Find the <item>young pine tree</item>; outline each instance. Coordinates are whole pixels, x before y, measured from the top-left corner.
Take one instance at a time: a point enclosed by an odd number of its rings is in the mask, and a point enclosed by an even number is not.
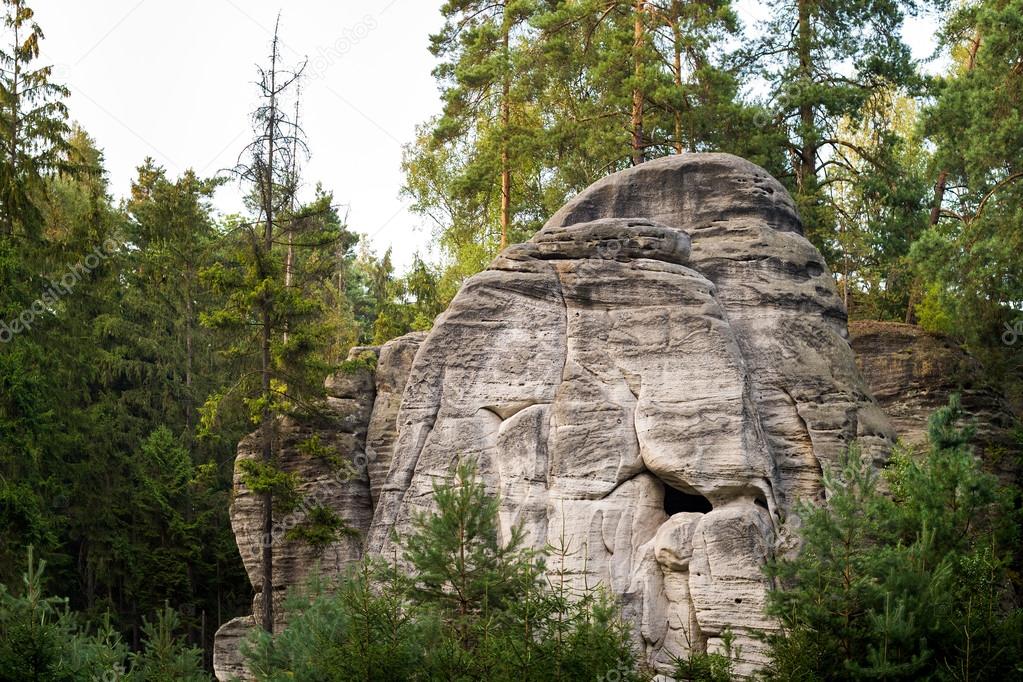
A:
[[[903,452],[886,473],[893,495],[880,492],[877,474],[853,447],[835,471],[826,471],[827,505],[801,507],[803,546],[797,557],[777,560],[770,567],[780,586],[770,594],[769,609],[781,622],[782,631],[769,637],[771,656],[770,677],[787,680],[938,679],[1000,680],[1023,673],[1023,616],[1008,569],[1015,553],[1020,514],[992,477],[982,472],[968,445],[972,431],[956,426],[963,416],[956,398],[931,418],[929,453],[920,461]]]
[[[500,540],[497,499],[489,495],[470,464],[460,464],[449,479],[435,485],[436,511],[419,515],[404,542],[404,563],[366,562],[336,585],[313,584],[292,596],[288,628],[274,636],[259,631],[245,649],[249,665],[260,682],[291,680],[455,681],[534,682],[605,679],[639,681],[636,656],[631,646],[632,632],[622,620],[616,603],[601,591],[572,592],[564,580],[548,580],[542,556],[524,547],[521,530],[512,530],[504,543]]]

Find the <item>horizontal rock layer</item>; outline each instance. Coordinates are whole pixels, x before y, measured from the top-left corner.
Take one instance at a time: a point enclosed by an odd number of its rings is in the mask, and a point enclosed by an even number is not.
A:
[[[856,321],[848,325],[857,363],[869,388],[890,419],[901,441],[920,450],[926,444],[928,419],[937,410],[947,405],[951,394],[959,394],[964,412],[977,429],[975,445],[985,467],[1006,483],[1018,482],[1020,478],[1019,442],[1014,431],[1018,421],[1011,407],[999,390],[984,381],[982,369],[977,361],[949,338],[927,332],[916,326],[892,322]]]

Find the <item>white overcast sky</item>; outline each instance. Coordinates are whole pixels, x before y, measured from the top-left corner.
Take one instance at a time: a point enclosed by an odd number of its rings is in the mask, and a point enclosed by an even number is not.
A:
[[[47,38],[42,45],[44,60],[56,66],[56,79],[71,87],[70,114],[95,138],[104,152],[114,197],[126,195],[138,164],[151,155],[174,176],[189,167],[206,176],[233,165],[250,132],[249,114],[256,101],[255,64],[264,62],[278,9],[286,61],[309,59],[303,93],[302,120],[312,154],[304,175],[308,183],[322,182],[341,204],[349,205],[349,227],[369,236],[377,252],[393,246],[396,264],[403,269],[417,250],[426,254],[431,229],[424,219],[407,212],[407,201],[401,198],[401,146],[413,139],[415,126],[439,111],[439,98],[431,72],[435,62],[427,50],[429,34],[441,27],[440,0],[337,0],[330,2],[267,0],[106,0],[100,1],[36,0],[31,4]],[[915,21],[904,32],[918,58],[929,55],[934,23]],[[235,187],[220,190],[217,207],[227,213],[240,207]],[[745,0],[738,7],[745,19],[757,18],[751,1]]]
[[[35,0],[31,5],[46,36],[43,46],[44,59],[56,66],[56,79],[70,85],[70,114],[93,136],[104,151],[114,197],[126,195],[136,168],[148,154],[175,175],[189,167],[206,176],[234,165],[251,131],[249,115],[256,102],[255,63],[264,63],[278,9],[286,62],[309,58],[303,90],[302,117],[312,155],[303,175],[311,187],[317,180],[333,191],[338,202],[350,206],[349,223],[353,230],[370,235],[377,251],[393,245],[398,266],[406,264],[417,249],[425,251],[430,231],[422,219],[407,212],[401,197],[401,145],[413,139],[415,127],[440,109],[427,37],[440,27],[439,0],[323,1],[243,0],[105,0],[101,1]],[[225,212],[239,209],[239,190],[234,186],[220,190],[217,206]]]

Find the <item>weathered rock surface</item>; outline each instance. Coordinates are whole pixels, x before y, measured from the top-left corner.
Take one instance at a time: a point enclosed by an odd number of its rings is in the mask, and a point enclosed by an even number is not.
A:
[[[366,453],[372,500],[376,503],[389,468],[397,431],[397,414],[416,352],[426,336],[425,332],[415,332],[391,341],[380,348],[375,379],[375,400],[366,438]]]
[[[393,531],[400,536],[413,513],[431,508],[433,479],[446,476],[457,459],[473,459],[489,491],[500,495],[503,531],[521,523],[534,547],[567,545],[566,566],[581,584],[603,583],[621,598],[625,614],[636,624],[636,643],[646,658],[666,673],[671,657],[694,647],[716,650],[727,628],[742,648],[741,674],[748,674],[765,660],[755,633],[774,626],[762,613],[767,587],[761,566],[792,532],[795,501],[822,496],[821,468],[856,438],[880,461],[893,443],[893,431],[859,375],[848,341],[845,311],[821,256],[805,238],[791,199],[779,183],[754,164],[723,154],[686,154],[650,162],[599,181],[559,211],[531,241],[507,248],[486,271],[470,278],[428,335],[410,335],[381,348],[370,415],[365,398],[343,397],[351,425],[342,447],[365,456],[368,476],[331,498],[337,512],[368,532],[364,546],[342,545],[327,557],[328,570],[337,570],[363,552],[391,556]],[[289,546],[281,586],[301,579],[315,558]],[[257,511],[249,500],[233,507],[240,546],[250,544]],[[301,474],[316,482],[330,475],[313,467]],[[259,581],[252,553],[245,558],[255,585]]]
[[[282,604],[288,587],[303,584],[315,569],[329,575],[343,574],[346,567],[362,557],[363,539],[369,529],[372,513],[369,479],[364,467],[351,476],[350,468],[337,466],[340,460],[350,463],[364,461],[366,436],[374,401],[376,379],[372,370],[361,367],[350,374],[340,373],[326,381],[327,394],[323,418],[298,421],[288,418],[280,421],[275,438],[280,468],[298,477],[301,502],[297,509],[276,520],[270,537],[264,537],[262,531],[261,500],[245,486],[240,463],[261,458],[261,440],[258,432],[249,435],[239,443],[234,480],[234,495],[230,511],[232,526],[243,562],[254,590],[253,615],[231,620],[219,629],[216,637],[214,666],[218,679],[248,679],[237,647],[254,624],[261,622],[263,606],[261,553],[264,542],[272,544],[275,629],[283,628],[288,618]],[[289,538],[287,532],[302,525],[312,508],[322,506],[339,513],[349,526],[359,532],[359,537],[343,536],[324,548],[315,548],[307,543]],[[354,348],[349,356],[355,358],[378,353],[376,348]],[[307,454],[311,450],[330,453],[323,457]]]
[[[252,615],[235,618],[225,623],[217,630],[214,643],[213,666],[217,679],[226,682],[230,680],[246,680],[253,679],[244,663],[241,653],[241,646],[258,625],[255,619]]]
[[[522,523],[536,547],[567,539],[573,547],[570,569],[623,595],[626,612],[638,624],[638,642],[653,663],[663,664],[690,645],[715,648],[725,627],[737,634],[747,672],[764,660],[752,633],[772,626],[762,613],[767,584],[760,569],[777,542],[795,499],[821,495],[821,468],[855,438],[880,459],[892,443],[892,431],[859,376],[847,339],[845,311],[821,256],[803,236],[791,199],[779,184],[755,165],[725,154],[689,154],[654,161],[599,181],[556,214],[530,242],[506,249],[487,270],[469,280],[419,348],[398,414],[393,460],[376,507],[366,551],[390,554],[392,530],[400,534],[411,515],[432,505],[431,486],[459,457],[475,460],[489,489],[501,495],[504,524]]]
[[[1019,447],[1013,432],[1017,421],[1010,406],[998,390],[984,382],[979,364],[950,339],[927,332],[916,326],[892,322],[856,321],[849,324],[851,343],[856,355],[856,361],[869,388],[890,419],[900,439],[909,445],[920,446],[926,443],[928,419],[934,411],[946,405],[951,394],[960,394],[964,411],[976,425],[978,450],[986,467],[1007,483],[1018,479],[1020,472],[1017,458]]]

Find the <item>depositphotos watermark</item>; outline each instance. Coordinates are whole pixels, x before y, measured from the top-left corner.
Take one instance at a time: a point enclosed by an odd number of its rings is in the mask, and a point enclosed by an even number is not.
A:
[[[0,343],[5,344],[13,340],[16,335],[31,329],[37,317],[50,311],[63,298],[71,294],[84,277],[97,268],[100,264],[113,256],[118,246],[118,242],[112,239],[108,239],[76,263],[68,267],[64,275],[56,280],[51,280],[50,284],[36,300],[15,317],[8,321],[0,320]]]
[[[311,59],[309,75],[314,79],[325,76],[326,72],[346,55],[358,44],[364,40],[379,26],[375,17],[367,14],[357,23],[349,27],[344,28],[333,44],[319,47],[316,55]]]

